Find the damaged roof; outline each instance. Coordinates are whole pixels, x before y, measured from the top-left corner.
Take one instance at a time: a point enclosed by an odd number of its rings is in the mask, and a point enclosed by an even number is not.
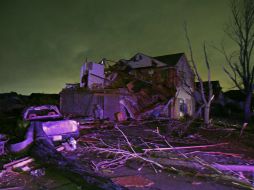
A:
[[[183,53],[175,53],[177,54],[172,54],[160,56],[152,57],[155,59],[159,61],[168,65],[169,66],[175,66],[183,55],[185,54]]]
[[[166,66],[166,64],[158,62],[155,62],[151,57],[141,53],[137,53],[137,54],[132,57],[132,58],[128,60],[125,60],[123,59],[118,62],[125,64],[124,65],[132,69],[146,68],[151,67],[157,67]]]
[[[183,55],[184,55],[184,53],[180,53],[167,55],[152,57],[146,55],[141,53],[137,53],[137,54],[132,57],[132,58],[128,60],[125,60],[123,59],[118,62],[121,63],[126,67],[128,67],[132,69],[146,68],[151,67],[160,67],[171,66],[175,66]]]

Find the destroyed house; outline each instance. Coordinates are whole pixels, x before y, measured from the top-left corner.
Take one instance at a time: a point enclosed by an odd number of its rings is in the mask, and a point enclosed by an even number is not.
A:
[[[107,67],[107,60],[105,59],[98,63],[88,62],[84,63],[81,70],[80,83],[78,88],[76,84],[72,87],[70,84],[60,92],[60,105],[62,113],[66,115],[93,117],[97,106],[103,110],[103,118],[116,119],[123,120],[129,118],[136,119],[140,119],[148,117],[162,117],[179,118],[187,115],[192,116],[195,109],[195,103],[194,99],[186,90],[186,88],[194,89],[194,74],[188,62],[184,53],[173,54],[164,56],[152,57],[139,53],[128,60],[120,60],[113,65]]]

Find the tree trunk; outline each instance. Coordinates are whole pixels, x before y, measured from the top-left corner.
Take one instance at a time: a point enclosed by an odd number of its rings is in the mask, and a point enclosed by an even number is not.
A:
[[[30,151],[31,155],[39,162],[43,165],[48,166],[55,169],[59,173],[82,187],[82,189],[89,190],[126,190],[126,188],[120,186],[115,184],[108,178],[100,176],[89,169],[84,167],[84,166],[79,164],[75,161],[67,158],[56,150],[51,140],[47,136],[43,130],[40,122],[36,122],[34,130],[35,134],[35,141]]]
[[[204,124],[207,126],[209,126],[210,122],[210,105],[205,105],[204,112]]]
[[[252,96],[252,92],[248,92],[246,96],[244,108],[244,122],[249,122],[251,118],[252,110],[251,111]]]

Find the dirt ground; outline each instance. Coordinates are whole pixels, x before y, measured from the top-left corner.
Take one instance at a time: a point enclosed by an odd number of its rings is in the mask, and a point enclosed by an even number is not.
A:
[[[196,149],[176,151],[156,152],[148,156],[160,161],[181,159],[181,154],[188,155],[189,159],[200,158],[210,164],[215,163],[223,164],[250,165],[254,165],[254,148],[249,146],[254,136],[252,133],[245,132],[242,137],[239,137],[239,129],[223,128],[215,126],[209,129],[192,127],[184,133],[180,128],[173,129],[168,123],[170,121],[149,121],[133,122],[120,123],[117,125],[126,136],[137,152],[141,149],[149,147],[156,148],[156,146],[164,148],[168,147],[163,138],[158,136],[157,132],[159,131],[173,147],[190,146],[205,145],[223,143],[229,143],[222,146],[218,146],[202,149]],[[208,172],[209,175],[204,175],[203,170],[186,168],[185,166],[174,166],[175,170],[160,169],[138,159],[130,159],[125,162],[113,167],[97,168],[96,172],[101,175],[108,177],[115,181],[120,177],[129,177],[131,176],[143,178],[147,183],[136,185],[130,185],[129,190],[173,190],[177,189],[214,190],[227,190],[248,189],[229,179],[226,180],[219,177],[212,172]],[[64,150],[63,154],[77,162],[81,163],[93,170],[95,165],[106,160],[111,160],[115,158],[114,156],[97,151],[92,147],[100,147],[101,140],[108,145],[113,146],[118,146],[129,151],[129,148],[120,132],[114,128],[114,123],[108,123],[92,125],[81,121],[82,125],[81,130],[81,135],[77,142],[78,142],[76,151],[68,151]],[[0,189],[8,188],[15,189],[55,189],[59,190],[70,189],[81,189],[78,185],[73,183],[50,168],[46,168],[45,175],[34,177],[30,172],[10,171],[0,170]],[[251,178],[250,173],[242,173],[247,178]],[[180,125],[178,122],[173,125]],[[34,167],[33,162],[30,167]],[[39,164],[36,168],[40,168]]]

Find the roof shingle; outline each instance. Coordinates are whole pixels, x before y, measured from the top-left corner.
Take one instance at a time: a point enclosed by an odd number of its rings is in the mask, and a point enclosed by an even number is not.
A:
[[[161,62],[171,66],[175,66],[178,62],[180,58],[185,54],[183,53],[175,53],[177,54],[173,54],[160,56],[152,57],[155,59]]]

